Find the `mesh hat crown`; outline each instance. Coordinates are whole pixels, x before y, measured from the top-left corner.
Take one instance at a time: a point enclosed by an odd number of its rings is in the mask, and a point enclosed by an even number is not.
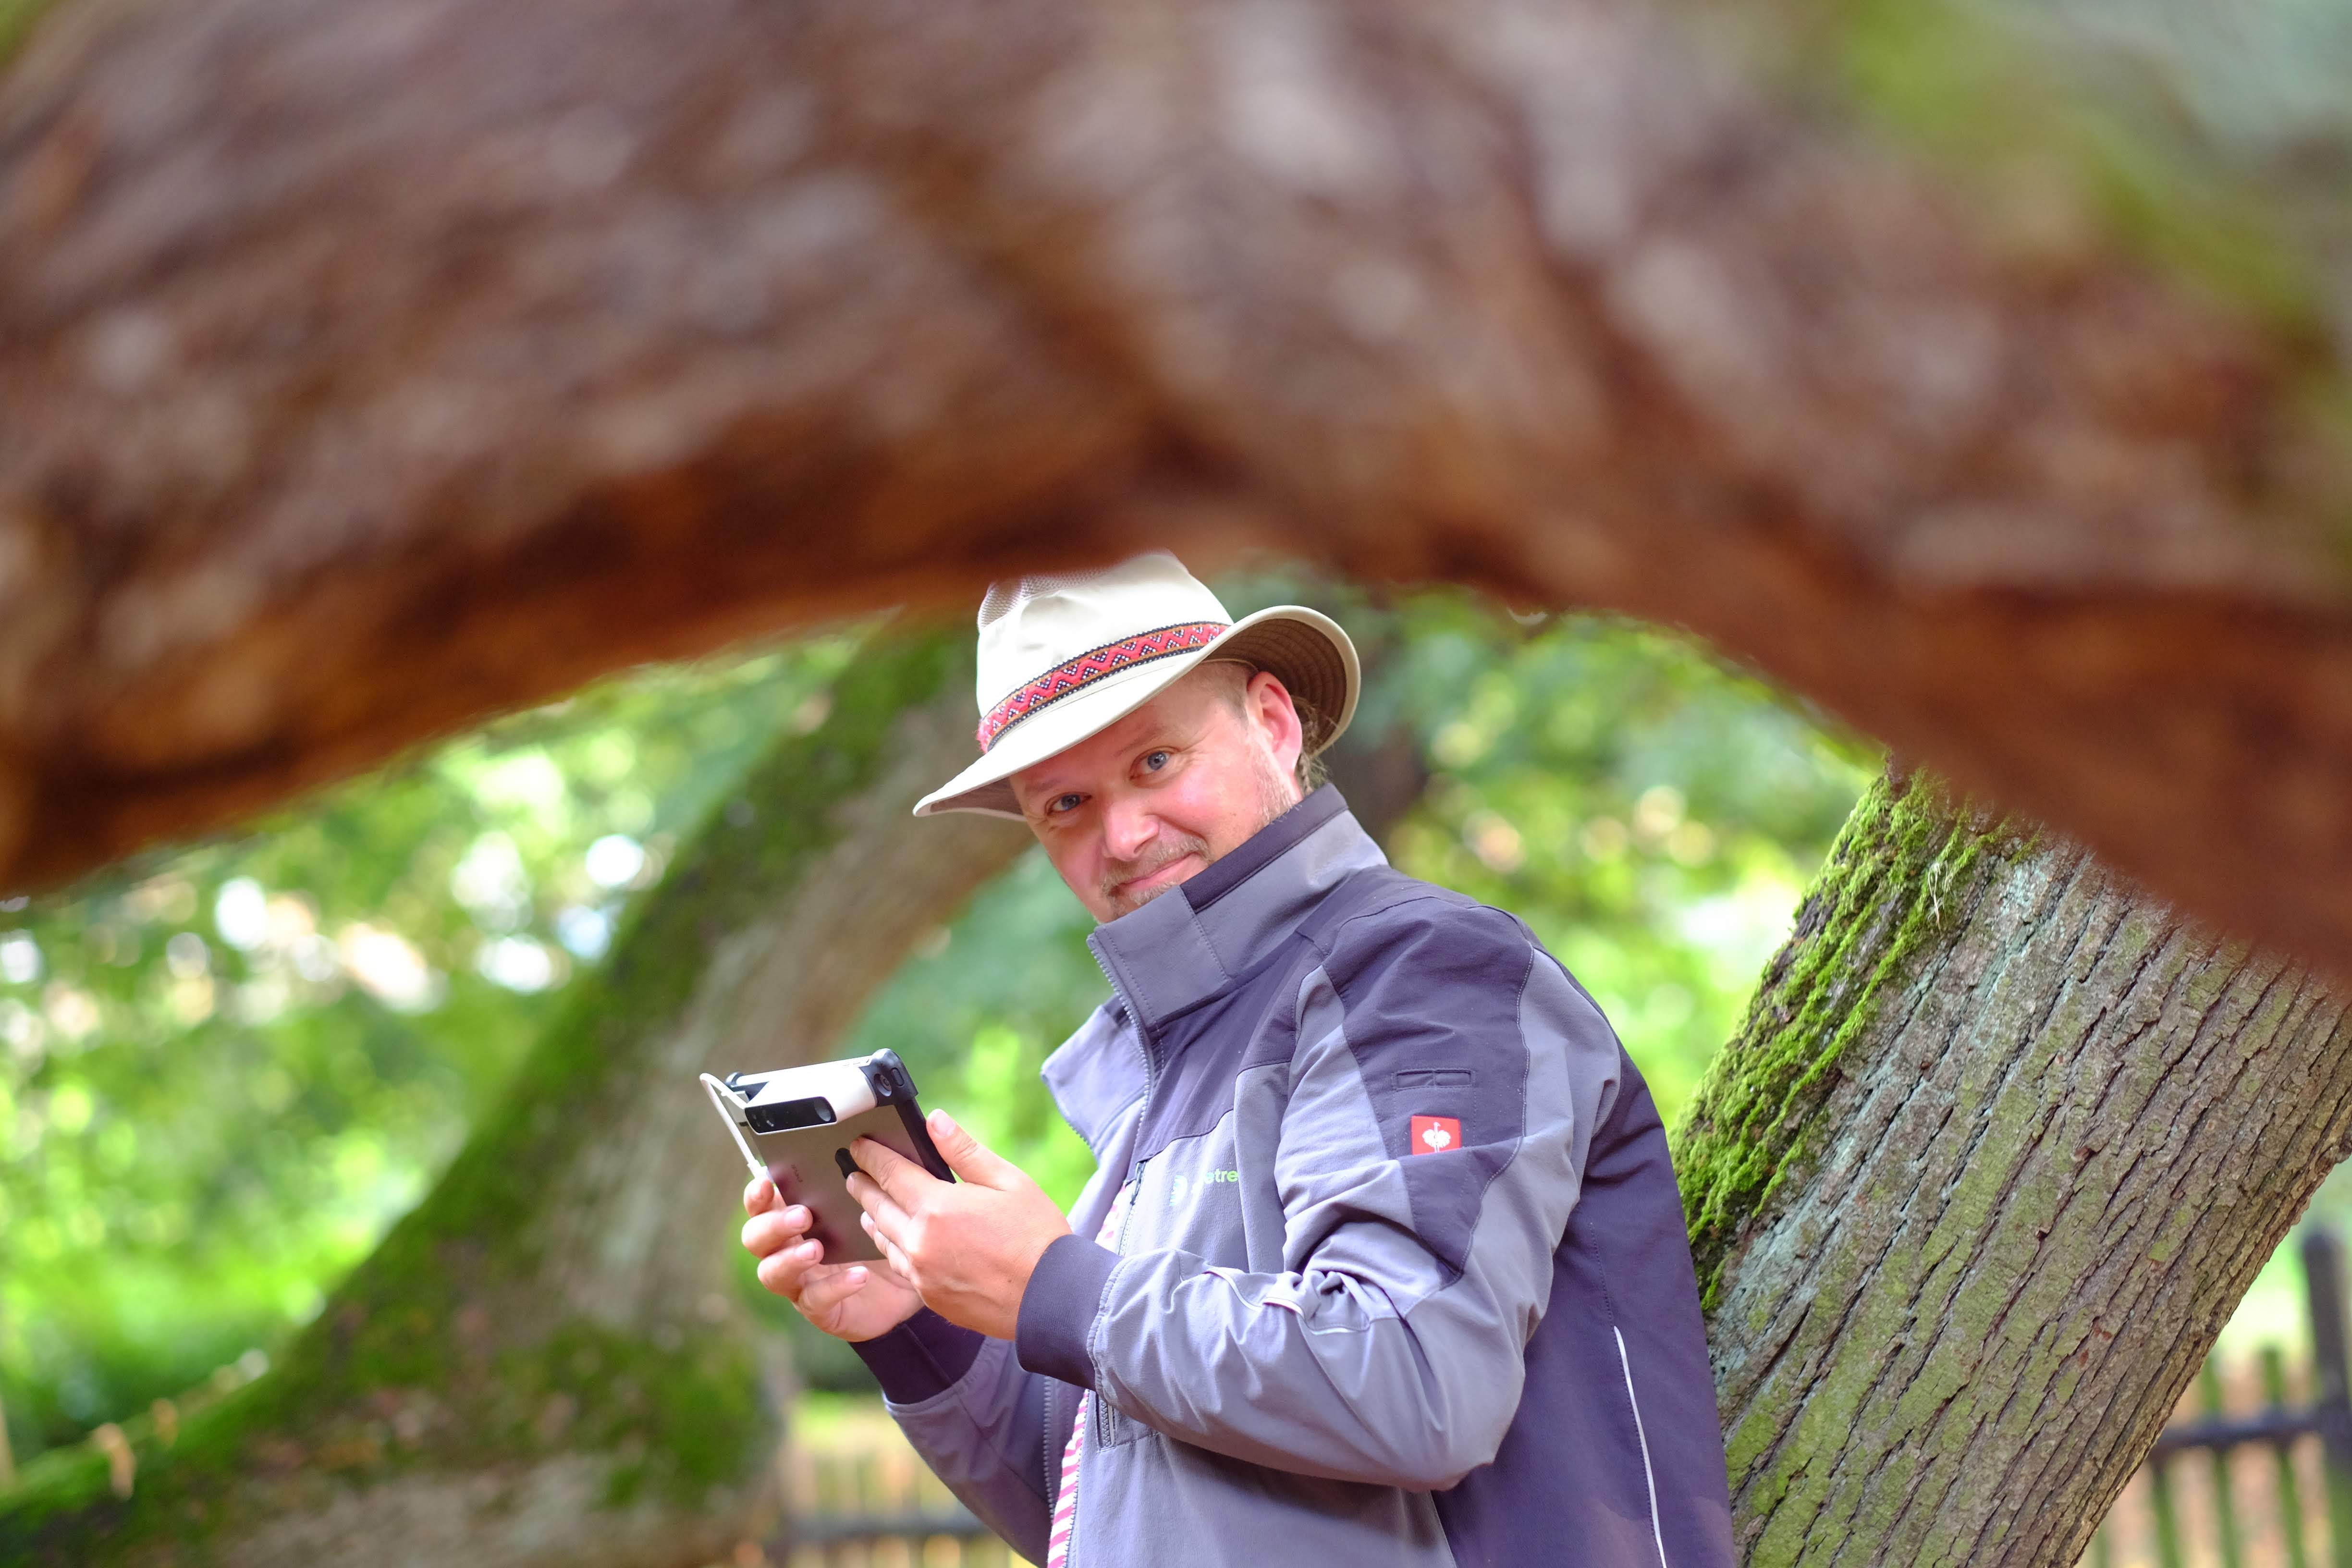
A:
[[[914,807],[918,816],[961,810],[1020,817],[1010,777],[1091,737],[1129,713],[1208,658],[1236,660],[1276,675],[1299,708],[1307,754],[1317,754],[1337,739],[1352,718],[1360,684],[1359,658],[1346,633],[1330,618],[1305,606],[1277,605],[1234,621],[1213,594],[1167,552],[1150,552],[1102,571],[1025,577],[991,585],[979,611],[976,689],[981,758]]]

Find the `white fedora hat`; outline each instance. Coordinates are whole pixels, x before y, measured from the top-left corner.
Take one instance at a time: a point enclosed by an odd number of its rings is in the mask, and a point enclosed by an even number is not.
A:
[[[1020,818],[1010,775],[1081,742],[1131,712],[1206,659],[1231,659],[1274,673],[1299,706],[1308,756],[1323,751],[1348,727],[1356,705],[1360,677],[1357,654],[1346,633],[1330,618],[1305,606],[1276,605],[1234,622],[1213,594],[1169,552],[1153,551],[1101,572],[1023,578],[992,585],[979,611],[977,679],[980,759],[916,805],[915,816],[969,810]]]

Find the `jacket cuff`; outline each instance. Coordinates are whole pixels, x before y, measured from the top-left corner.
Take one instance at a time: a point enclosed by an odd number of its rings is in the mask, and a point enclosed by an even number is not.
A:
[[[1118,1254],[1071,1233],[1055,1239],[1041,1256],[1024,1290],[1017,1316],[1014,1349],[1024,1368],[1091,1390],[1096,1373],[1086,1343]]]
[[[924,1307],[885,1334],[850,1344],[877,1381],[887,1400],[899,1405],[915,1405],[941,1394],[963,1377],[977,1358],[985,1336],[954,1324]]]

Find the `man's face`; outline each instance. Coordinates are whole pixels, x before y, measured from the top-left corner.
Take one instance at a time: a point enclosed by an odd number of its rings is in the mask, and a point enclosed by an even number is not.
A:
[[[1287,691],[1271,673],[1244,676],[1241,666],[1212,662],[1201,666],[1127,717],[1077,745],[1022,771],[1010,779],[1026,820],[1063,879],[1098,921],[1116,919],[1190,878],[1241,844],[1301,798],[1293,775],[1301,746],[1300,723]]]

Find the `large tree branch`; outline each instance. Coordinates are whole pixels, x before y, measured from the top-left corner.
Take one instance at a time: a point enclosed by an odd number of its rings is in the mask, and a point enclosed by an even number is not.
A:
[[[490,710],[546,696],[602,669],[885,602],[962,603],[987,576],[1171,542],[1203,562],[1255,541],[1365,575],[1471,581],[1529,601],[1603,605],[1690,626],[1969,785],[2071,828],[2113,861],[2228,925],[2352,967],[2352,662],[2338,466],[2299,413],[2306,351],[2168,289],[2069,226],[2003,224],[1753,98],[1657,20],[1597,0],[1075,5],[1065,0],[802,5],[416,0],[74,0],[34,40],[0,97],[0,883],[52,882],[155,839],[201,830]]]

